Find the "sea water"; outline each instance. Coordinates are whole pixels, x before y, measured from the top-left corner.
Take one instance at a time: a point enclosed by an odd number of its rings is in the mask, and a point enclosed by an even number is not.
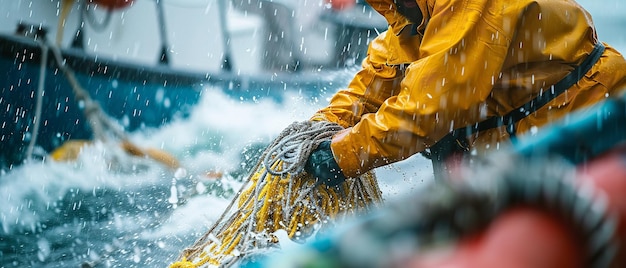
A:
[[[141,147],[161,150],[179,159],[182,168],[172,170],[148,158],[129,157],[114,144],[98,143],[85,147],[76,161],[64,162],[33,160],[3,173],[0,180],[0,267],[137,267],[165,267],[176,259],[183,249],[204,234],[222,213],[242,183],[242,179],[258,160],[259,153],[286,127],[293,122],[307,120],[328,101],[327,97],[313,98],[288,90],[279,98],[263,98],[243,100],[224,94],[221,89],[208,86],[203,91],[199,102],[188,117],[178,119],[160,128],[146,129],[130,133],[131,142]],[[388,200],[416,189],[432,178],[430,163],[422,157],[417,156],[404,162],[377,170],[383,194]]]

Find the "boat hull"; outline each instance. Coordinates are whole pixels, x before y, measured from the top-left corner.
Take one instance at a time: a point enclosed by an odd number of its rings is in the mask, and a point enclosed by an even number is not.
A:
[[[46,153],[70,139],[91,139],[93,134],[85,116],[84,103],[78,101],[73,90],[64,73],[59,69],[50,54],[46,63],[43,86],[43,94],[37,94],[41,77],[42,49],[38,42],[14,37],[1,37],[0,44],[1,55],[0,60],[0,107],[2,111],[0,125],[0,157],[5,167],[20,163],[26,156],[26,151],[32,139],[36,139],[35,145]],[[206,81],[205,77],[199,75],[176,72],[170,69],[157,67],[150,68],[123,63],[102,61],[76,51],[73,53],[65,51],[64,56],[82,88],[87,90],[91,98],[99,104],[103,112],[115,121],[120,123],[127,132],[148,127],[157,127],[167,123],[177,117],[185,117],[199,100],[202,86]],[[37,111],[37,100],[42,97],[41,110]],[[35,136],[35,124],[40,124]]]
[[[330,95],[347,83],[356,71],[349,68],[319,70],[297,73],[272,73],[242,74],[224,71],[214,73],[179,70],[163,64],[149,66],[98,57],[77,48],[67,48],[61,51],[68,67],[73,70],[80,86],[85,89],[93,100],[99,104],[103,112],[129,132],[145,128],[160,127],[177,118],[185,118],[200,99],[203,91],[215,89],[240,101],[257,101],[266,97],[281,103],[285,92],[294,92],[308,98],[319,99]],[[93,134],[84,112],[84,103],[79,102],[66,76],[58,67],[50,52],[46,63],[41,112],[37,120],[37,102],[42,60],[42,43],[35,38],[12,35],[0,35],[0,147],[0,160],[2,169],[21,163],[27,157],[26,152],[33,138],[41,156],[71,139],[91,139]],[[35,125],[39,122],[39,129],[35,132]]]

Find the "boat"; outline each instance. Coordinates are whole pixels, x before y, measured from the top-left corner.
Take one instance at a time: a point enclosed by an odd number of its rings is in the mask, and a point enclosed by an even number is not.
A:
[[[190,66],[182,60],[196,57],[202,52],[182,51],[175,46],[188,41],[167,43],[167,37],[161,36],[161,42],[154,42],[155,35],[147,39],[151,46],[146,53],[125,57],[128,51],[109,44],[110,50],[99,48],[107,45],[102,36],[116,34],[115,30],[100,32],[86,26],[85,12],[77,9],[74,17],[69,16],[65,24],[79,23],[76,32],[56,30],[57,42],[51,43],[54,23],[28,23],[25,18],[9,17],[6,25],[17,22],[14,29],[0,33],[0,72],[5,76],[0,83],[0,108],[3,112],[0,130],[0,167],[4,170],[33,157],[42,158],[68,140],[92,139],[94,134],[86,115],[85,99],[77,96],[77,87],[84,87],[86,97],[98,104],[101,110],[127,133],[144,128],[162,126],[179,117],[185,117],[207,87],[223,91],[234,98],[249,101],[270,97],[279,100],[285,91],[295,91],[309,97],[317,97],[335,90],[341,85],[335,82],[339,79],[345,80],[355,71],[345,64],[351,58],[352,64],[365,48],[366,42],[352,44],[352,35],[365,42],[374,32],[363,35],[363,31],[371,31],[372,25],[353,24],[354,15],[324,15],[327,20],[343,25],[347,30],[336,35],[353,47],[349,55],[343,52],[341,66],[336,62],[321,64],[312,60],[307,69],[296,72],[266,72],[257,67],[250,69],[257,60],[243,48],[230,47],[236,65],[224,61],[224,53],[220,51],[211,56],[215,66],[198,64]],[[164,30],[164,14],[198,9],[182,9],[176,6],[164,6],[161,1],[156,1],[156,9],[148,10],[154,3],[147,1],[114,1],[100,0],[95,2],[101,5],[112,3],[111,8],[91,7],[91,16],[106,14],[105,20],[118,19],[133,16],[143,18],[159,15],[158,23],[143,27],[152,29],[158,26]],[[236,45],[261,46],[250,39],[241,39],[258,30],[258,20],[239,16],[235,19],[244,22],[238,25],[231,23],[228,38],[221,49],[225,51],[229,42]],[[4,3],[15,17],[28,11],[33,21],[33,13],[41,15],[52,4],[41,3],[28,7],[13,3]],[[207,4],[205,11],[213,20],[218,9],[213,7],[214,1],[195,1]],[[61,65],[73,70],[78,86],[70,82]],[[164,49],[151,62],[145,58],[149,52],[158,52],[159,45]],[[58,13],[63,11],[57,2],[57,15],[42,16],[42,20],[60,19]],[[64,64],[59,63],[51,53],[56,45]],[[215,31],[220,27],[218,21],[207,27],[207,31]],[[88,11],[92,1],[82,1]],[[353,13],[369,16],[370,11]],[[178,54],[186,54],[187,58],[177,59]],[[146,37],[140,31],[138,38]],[[236,37],[238,31],[244,33]],[[235,14],[231,9],[228,14]]]

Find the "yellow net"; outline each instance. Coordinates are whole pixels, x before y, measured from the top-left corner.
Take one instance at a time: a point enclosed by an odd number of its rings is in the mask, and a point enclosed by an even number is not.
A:
[[[170,268],[193,267],[228,267],[249,256],[280,247],[275,231],[285,230],[292,241],[303,241],[317,231],[342,219],[369,211],[382,201],[375,175],[370,172],[356,178],[350,178],[338,186],[332,187],[317,183],[310,175],[301,171],[302,161],[293,162],[281,156],[290,154],[268,154],[272,161],[259,162],[235,201],[238,207],[232,211],[230,206],[212,228],[192,246],[183,251],[177,262],[171,264]],[[294,157],[302,160],[308,158],[309,152],[303,152],[301,156]],[[295,151],[301,152],[303,148],[297,147]],[[291,168],[292,172],[285,172]]]

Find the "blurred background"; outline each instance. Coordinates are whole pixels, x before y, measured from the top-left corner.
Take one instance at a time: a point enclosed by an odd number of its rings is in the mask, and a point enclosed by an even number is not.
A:
[[[150,65],[159,62],[162,47],[166,46],[172,67],[205,72],[214,72],[222,69],[222,62],[225,53],[232,53],[232,64],[235,72],[246,73],[261,71],[262,59],[276,62],[281,55],[264,56],[264,49],[275,44],[293,54],[285,57],[297,59],[305,66],[336,66],[338,60],[343,57],[340,64],[349,64],[355,61],[347,57],[360,57],[368,39],[376,36],[376,30],[383,30],[387,27],[384,19],[365,4],[352,1],[334,1],[350,3],[336,7],[326,0],[284,1],[212,0],[137,0],[66,1],[65,7],[69,8],[67,15],[63,15],[63,0],[22,1],[1,0],[3,22],[0,29],[4,33],[14,33],[19,23],[44,27],[49,37],[57,40],[62,47],[78,46],[75,42],[78,28],[82,28],[81,46],[88,52],[115,59]],[[65,16],[65,22],[59,27],[59,20]],[[114,9],[108,8],[109,3],[113,3]],[[352,54],[342,56],[347,50]]]

